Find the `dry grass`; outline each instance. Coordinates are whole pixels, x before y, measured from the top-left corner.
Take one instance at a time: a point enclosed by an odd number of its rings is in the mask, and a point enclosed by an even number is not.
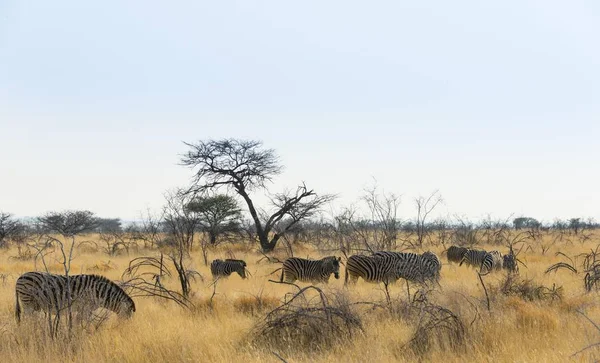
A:
[[[439,288],[426,294],[427,302],[409,304],[405,283],[390,285],[391,309],[381,286],[360,281],[356,286],[345,289],[342,281],[332,277],[328,285],[319,285],[333,307],[339,307],[334,297],[343,296],[364,331],[353,330],[350,336],[341,328],[328,348],[324,343],[321,349],[301,349],[273,344],[253,344],[257,329],[269,313],[299,291],[295,286],[270,283],[268,274],[280,266],[261,259],[262,255],[246,245],[222,247],[210,252],[209,258],[226,258],[233,251],[236,257],[246,260],[252,276],[244,281],[236,275],[218,281],[214,295],[210,279],[192,282],[194,308],[190,311],[168,302],[149,298],[136,298],[137,311],[132,320],[123,322],[112,316],[98,331],[80,331],[70,343],[48,339],[43,322],[31,318],[18,327],[14,318],[14,283],[17,277],[26,271],[43,268],[40,262],[26,257],[16,259],[16,249],[0,250],[0,356],[6,362],[54,362],[77,361],[104,362],[176,362],[180,361],[277,362],[280,356],[290,362],[386,362],[419,360],[453,362],[473,361],[515,362],[549,362],[588,361],[600,358],[600,350],[591,349],[571,358],[575,352],[600,340],[598,332],[578,311],[584,311],[593,321],[600,322],[600,311],[597,292],[586,293],[582,277],[562,269],[545,275],[548,267],[565,259],[554,254],[560,250],[571,257],[594,249],[600,241],[597,236],[583,242],[559,242],[543,253],[541,248],[521,252],[519,257],[528,267],[520,266],[520,278],[511,283],[506,294],[506,274],[493,273],[483,277],[491,299],[488,312],[483,290],[475,271],[464,266],[448,265],[444,256]],[[76,251],[71,273],[98,273],[118,281],[131,258],[156,254],[156,251],[140,251],[129,256],[122,255],[110,257],[88,248]],[[210,268],[203,264],[200,251],[195,251],[187,267],[198,271],[204,276],[210,276]],[[561,287],[560,298],[539,298],[542,286],[549,289]],[[304,245],[294,251],[299,256],[321,257],[313,247]],[[50,271],[61,272],[56,253],[45,257]],[[310,347],[318,347],[319,331],[312,325]],[[177,289],[176,276],[162,280],[167,287]],[[287,326],[290,338],[303,332]],[[286,258],[283,249],[275,254],[280,259]],[[411,286],[411,297],[415,296],[417,286]],[[441,257],[441,249],[433,250]],[[85,241],[95,238],[87,235]]]

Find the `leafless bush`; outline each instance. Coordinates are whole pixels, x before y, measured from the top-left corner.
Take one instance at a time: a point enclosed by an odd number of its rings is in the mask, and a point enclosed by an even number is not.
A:
[[[264,319],[255,326],[251,332],[253,345],[290,353],[297,351],[321,351],[338,344],[348,343],[357,332],[362,331],[362,322],[358,316],[353,310],[344,295],[335,294],[329,299],[321,289],[311,285],[301,289],[296,285],[299,290],[280,306],[268,313]]]
[[[400,203],[400,197],[392,193],[388,195],[384,192],[379,193],[375,184],[373,187],[365,189],[362,199],[367,205],[371,215],[371,222],[374,228],[372,234],[372,247],[376,250],[392,250],[396,248],[397,236],[400,226],[400,222],[397,217],[398,208]]]
[[[497,291],[507,296],[516,296],[524,300],[530,301],[541,300],[561,300],[564,292],[562,286],[558,287],[554,284],[551,288],[536,283],[531,279],[524,279],[514,274],[507,274],[504,279],[497,288],[493,288],[494,292]]]
[[[180,274],[184,275],[183,282],[182,293],[166,288],[163,283],[163,278],[174,276],[171,270],[167,265],[162,252],[159,257],[139,257],[131,260],[128,266],[122,274],[122,286],[128,293],[132,297],[154,297],[174,302],[183,307],[188,308],[192,308],[194,304],[188,299],[189,289],[189,280],[197,276],[202,277],[197,271],[180,271],[175,259],[170,258],[176,268],[178,277],[180,277],[180,283],[182,280]]]
[[[407,348],[417,354],[422,355],[428,352],[434,344],[444,350],[459,350],[464,349],[466,338],[466,329],[461,319],[452,311],[442,306],[425,301],[413,305],[413,309],[418,315],[418,323],[412,337],[407,344]]]
[[[415,205],[417,209],[417,216],[415,221],[417,236],[417,242],[418,247],[422,247],[425,240],[428,236],[430,232],[428,227],[426,221],[430,213],[435,209],[437,205],[443,202],[442,197],[437,190],[433,192],[426,198],[422,196],[415,198]]]
[[[597,245],[595,249],[590,250],[590,252],[581,254],[572,258],[561,252],[557,252],[556,255],[561,255],[570,262],[566,262],[562,261],[552,265],[544,273],[556,272],[563,268],[573,273],[583,275],[584,288],[588,292],[600,288],[600,245]],[[578,270],[577,265],[577,261],[578,257],[583,257],[583,261],[581,265],[581,270]]]
[[[600,287],[600,244],[595,249],[590,251],[590,253],[584,254],[582,255],[584,258],[582,266],[585,273],[584,280],[584,285],[585,289],[589,292]]]

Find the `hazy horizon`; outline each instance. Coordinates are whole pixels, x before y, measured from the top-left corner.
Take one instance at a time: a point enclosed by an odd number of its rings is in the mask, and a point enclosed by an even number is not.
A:
[[[269,190],[276,193],[304,182],[318,193],[339,193],[333,212],[358,201],[363,188],[372,185],[373,177],[384,191],[403,195],[399,218],[414,218],[414,198],[438,190],[445,201],[433,217],[459,215],[476,221],[488,214],[497,219],[526,215],[544,221],[576,217],[600,219],[599,167],[600,101],[600,4],[587,1],[560,2],[514,1],[486,5],[476,1],[404,3],[385,1],[370,4],[342,1],[289,3],[271,1],[199,3],[190,1],[167,4],[131,1],[84,3],[70,0],[47,3],[8,1],[0,2],[0,152],[4,159],[0,171],[0,211],[33,217],[52,210],[87,209],[107,218],[137,219],[142,210],[160,210],[166,189],[187,186],[193,172],[177,163],[187,149],[183,142],[225,138],[261,140],[266,148],[275,149],[286,168]]]

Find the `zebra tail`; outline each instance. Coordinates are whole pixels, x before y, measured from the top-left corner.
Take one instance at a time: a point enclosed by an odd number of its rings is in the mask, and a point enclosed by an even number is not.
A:
[[[14,296],[16,296],[15,316],[17,323],[20,323],[21,317],[21,307],[19,302],[18,293]]]

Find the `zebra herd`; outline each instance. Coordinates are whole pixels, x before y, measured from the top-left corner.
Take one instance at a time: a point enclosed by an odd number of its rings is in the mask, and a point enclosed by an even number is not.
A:
[[[516,257],[512,251],[508,254],[503,256],[499,251],[489,251],[472,249],[456,246],[450,246],[447,251],[447,256],[448,262],[457,263],[461,266],[465,264],[479,269],[479,273],[485,274],[494,271],[504,269],[510,272],[518,272],[518,267]]]
[[[136,310],[134,301],[120,286],[100,275],[80,275],[66,276],[43,272],[26,272],[16,280],[16,320],[20,323],[22,313],[41,311],[58,314],[67,307],[84,316],[99,308],[110,310],[122,317],[131,317]],[[430,251],[420,254],[408,252],[379,251],[368,255],[351,255],[346,261],[344,285],[356,283],[359,278],[372,283],[393,283],[399,279],[424,284],[431,282],[439,283],[440,273],[442,265],[436,254]],[[337,280],[340,276],[341,257],[328,256],[317,260],[292,257],[285,260],[282,265],[280,281],[291,283],[295,281],[318,283],[327,283],[332,273]],[[448,262],[478,268],[480,273],[487,273],[503,269],[517,273],[517,261],[513,252],[503,256],[500,252],[469,249],[464,247],[452,246],[446,250]],[[246,278],[246,262],[238,259],[214,259],[210,267],[213,279],[229,276],[236,272],[242,279]]]

